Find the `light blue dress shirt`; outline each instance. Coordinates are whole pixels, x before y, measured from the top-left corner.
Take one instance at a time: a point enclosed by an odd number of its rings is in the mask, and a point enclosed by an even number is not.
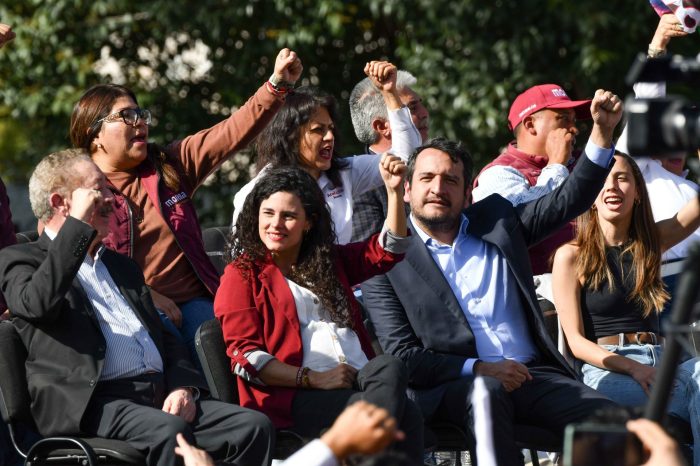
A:
[[[150,335],[113,280],[101,257],[106,247],[100,246],[94,258],[87,254],[77,273],[77,277],[93,308],[106,343],[105,361],[100,377],[100,381],[132,377],[149,372],[163,372],[163,362],[160,354]],[[45,228],[46,235],[53,240],[56,236],[55,232]]]
[[[467,359],[462,369],[462,375],[472,375],[475,361],[495,362],[507,359],[525,364],[537,358],[538,353],[529,330],[516,281],[505,259],[496,246],[466,233],[470,221],[463,215],[457,236],[451,245],[443,244],[432,238],[417,225],[415,219],[411,215],[416,232],[422,240],[450,286],[473,332],[479,357]],[[602,167],[608,167],[615,150],[602,148],[588,140],[585,152],[590,161]]]

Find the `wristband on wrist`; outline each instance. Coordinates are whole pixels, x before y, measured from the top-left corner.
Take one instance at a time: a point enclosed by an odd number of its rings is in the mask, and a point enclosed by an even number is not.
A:
[[[647,56],[650,58],[656,58],[665,56],[667,52],[665,49],[659,49],[655,47],[654,47],[650,44],[648,47]]]
[[[267,81],[266,85],[269,91],[276,95],[284,95],[294,90],[294,84],[283,80],[279,80],[275,74],[273,73]]]
[[[308,373],[311,370],[307,367],[299,367],[296,376],[296,387],[308,388],[310,385]]]

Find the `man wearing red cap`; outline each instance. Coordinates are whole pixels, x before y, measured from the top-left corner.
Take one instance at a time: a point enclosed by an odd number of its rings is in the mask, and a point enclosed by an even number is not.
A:
[[[556,189],[568,175],[574,161],[572,154],[577,133],[576,120],[590,118],[590,100],[572,101],[560,86],[553,84],[544,84],[529,88],[515,99],[509,111],[509,129],[514,132],[515,140],[509,144],[505,151],[483,169],[475,180],[472,194],[474,203],[492,194],[498,194],[509,200],[514,206],[532,201]],[[558,246],[572,238],[571,227],[566,227],[529,250],[534,275],[550,272],[549,257]]]

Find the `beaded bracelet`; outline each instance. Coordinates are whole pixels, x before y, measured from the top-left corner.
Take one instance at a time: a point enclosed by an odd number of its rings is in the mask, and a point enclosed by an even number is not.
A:
[[[308,388],[310,385],[308,373],[311,370],[307,367],[300,367],[297,372],[296,377],[296,386],[299,387]]]

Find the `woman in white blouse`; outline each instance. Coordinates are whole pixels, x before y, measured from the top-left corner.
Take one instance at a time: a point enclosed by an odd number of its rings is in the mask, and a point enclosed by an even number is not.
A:
[[[287,96],[283,107],[256,140],[258,175],[238,191],[234,198],[233,225],[235,225],[246,198],[262,175],[272,167],[299,166],[313,176],[324,194],[325,201],[328,205],[339,244],[349,243],[352,232],[353,197],[383,185],[377,166],[377,155],[371,154],[340,158],[336,152],[336,101],[332,96],[314,87],[300,87]],[[396,85],[397,68],[390,63],[373,61],[366,65],[365,71],[383,95],[387,107],[392,133],[392,148],[388,151],[406,161],[414,149],[421,144],[421,136],[413,124],[409,109],[402,105]]]
[[[240,405],[265,412],[278,428],[291,429],[306,437],[313,438],[330,426],[347,405],[361,398],[383,408],[398,420],[406,439],[397,445],[419,464],[422,460],[423,442],[423,422],[419,409],[406,397],[407,371],[402,362],[390,355],[375,356],[351,287],[377,274],[385,273],[402,258],[408,243],[405,212],[403,206],[403,176],[407,166],[397,157],[386,154],[381,156],[380,173],[388,192],[388,213],[383,232],[363,242],[337,245],[328,209],[315,179],[299,168],[289,167],[268,170],[251,192],[240,214],[230,253],[232,261],[226,268],[215,301],[215,313],[221,323],[233,372],[237,373]]]

